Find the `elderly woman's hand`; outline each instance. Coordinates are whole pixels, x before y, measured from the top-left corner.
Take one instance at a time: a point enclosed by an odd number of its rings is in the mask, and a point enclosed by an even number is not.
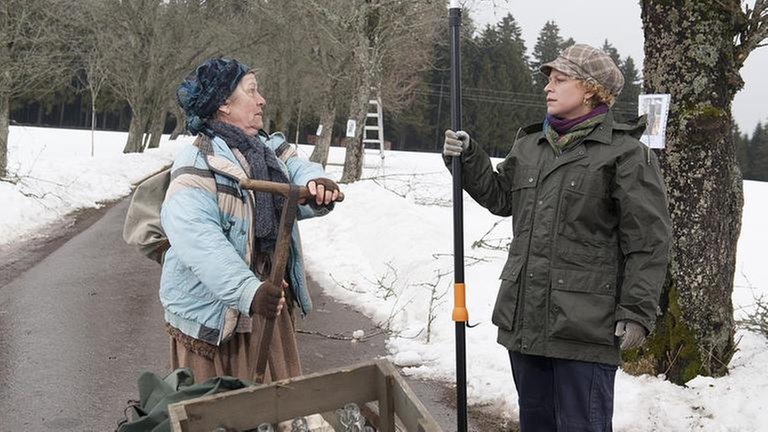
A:
[[[309,203],[313,208],[328,207],[339,198],[339,187],[336,182],[327,178],[318,178],[311,180],[307,183],[307,187],[310,193],[315,199],[309,199]]]
[[[283,280],[281,286],[279,287],[269,281],[264,281],[258,288],[253,298],[251,305],[251,314],[258,314],[273,319],[280,314],[285,304],[284,290],[288,288],[287,282]]]

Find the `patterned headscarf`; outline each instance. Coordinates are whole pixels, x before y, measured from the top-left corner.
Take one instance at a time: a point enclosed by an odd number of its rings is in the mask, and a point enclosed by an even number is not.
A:
[[[250,68],[234,59],[220,58],[208,59],[196,68],[177,88],[176,94],[178,103],[187,116],[187,128],[194,135],[208,132],[207,121],[211,119],[218,109],[235,90],[243,76],[252,71]]]

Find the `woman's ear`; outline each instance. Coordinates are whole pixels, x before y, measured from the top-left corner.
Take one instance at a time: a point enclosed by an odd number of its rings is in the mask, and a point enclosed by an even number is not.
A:
[[[595,91],[586,91],[589,88],[594,88],[594,84],[596,83],[595,79],[590,77],[585,80],[585,81],[580,83],[582,88],[585,92],[583,96],[583,105],[597,105],[592,103],[593,98],[597,95]]]
[[[219,114],[229,115],[231,110],[229,99],[227,99],[223,104],[219,106],[217,110]]]
[[[585,105],[595,105],[592,101],[595,94],[594,92],[586,92],[584,95],[583,101]]]

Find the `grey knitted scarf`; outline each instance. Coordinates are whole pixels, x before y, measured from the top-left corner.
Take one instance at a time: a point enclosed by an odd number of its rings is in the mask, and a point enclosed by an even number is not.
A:
[[[221,137],[229,147],[238,149],[250,166],[250,179],[285,183],[289,182],[273,150],[260,141],[259,136],[248,136],[238,127],[218,121],[209,121],[208,124],[215,135]],[[273,253],[277,237],[280,214],[285,198],[265,192],[255,192],[253,223],[255,235],[255,252]]]

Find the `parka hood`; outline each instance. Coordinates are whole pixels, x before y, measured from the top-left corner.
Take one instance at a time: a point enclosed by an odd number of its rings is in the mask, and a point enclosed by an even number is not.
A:
[[[618,130],[623,130],[636,139],[640,139],[644,132],[647,126],[647,115],[642,115],[622,122],[614,121],[613,125],[613,129]]]

